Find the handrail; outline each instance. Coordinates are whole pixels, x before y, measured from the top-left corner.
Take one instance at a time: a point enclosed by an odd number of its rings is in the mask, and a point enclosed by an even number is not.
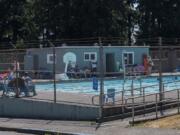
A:
[[[158,85],[160,84],[156,84],[154,85],[150,85],[136,88],[133,89],[133,91],[137,91],[141,89],[149,88],[157,86],[156,87],[160,86]],[[163,85],[168,84],[180,82],[180,80],[176,80],[178,81],[175,81],[171,82],[173,81],[168,82],[164,82]],[[123,94],[121,93],[126,91],[127,93],[128,91],[132,91],[132,89],[128,89],[130,90],[121,91],[117,91],[114,93],[120,93]],[[94,104],[94,102],[93,102],[95,97],[99,97],[99,95],[96,95],[92,97],[92,104]],[[149,94],[147,95],[146,93],[145,98],[147,96],[154,95],[157,93],[151,93],[153,94]],[[176,90],[178,89],[174,89],[172,90],[168,90],[171,91]],[[102,95],[104,96],[108,95],[106,94]],[[143,97],[145,96],[137,96],[139,97]],[[118,100],[118,102],[121,101],[123,100]],[[167,92],[169,91],[164,91]],[[117,102],[116,100],[115,102]]]
[[[147,97],[158,94],[162,94],[170,92],[180,90],[178,89],[172,89],[174,90],[170,90],[162,92],[156,93],[148,94],[144,96],[133,97],[127,98],[130,99],[135,99],[143,97]]]
[[[134,116],[134,114],[138,112],[134,109],[138,107],[143,107],[143,106],[146,108],[144,108],[147,112],[146,106],[149,105],[155,105],[155,106],[150,108],[150,109],[155,108],[156,110],[155,109],[156,114],[156,118],[158,118],[158,109],[161,107],[171,106],[173,105],[177,105],[178,113],[179,115],[180,111],[180,89],[174,89],[174,90],[162,92],[160,93],[156,93],[155,101],[150,103],[145,103],[142,105],[142,104],[135,106],[134,107],[134,103],[132,107],[129,107],[129,109],[132,109],[132,125],[134,125],[135,114]],[[171,92],[173,91],[177,91],[177,97],[176,97],[172,99],[157,100],[157,96],[158,94]],[[164,104],[166,105],[162,104],[166,101],[174,101],[170,103],[168,103]],[[162,110],[163,112],[162,107],[161,110],[161,114],[163,114]],[[133,100],[134,102],[134,98],[133,96]]]
[[[176,99],[166,99],[156,102],[157,101],[153,101],[146,103],[138,104],[133,107],[135,108],[142,107],[150,105],[153,105],[157,103],[163,103],[167,101],[175,101],[179,98],[174,98]],[[126,106],[127,109],[132,109],[132,107],[128,107]]]
[[[155,95],[163,94],[176,91],[178,90],[179,92],[180,89],[172,89],[174,90],[165,91],[161,93],[162,92],[156,93],[154,93],[142,96],[134,97],[130,97],[125,100],[130,100],[134,99],[143,98]],[[163,101],[163,100],[162,99],[162,101]],[[153,102],[153,101],[152,100],[152,102]]]
[[[149,94],[144,96],[130,97],[123,100],[126,100],[126,102],[129,100],[141,98],[143,98],[155,95],[157,94],[158,95],[161,93],[152,93],[154,94]],[[180,89],[175,89],[171,90],[163,92],[163,94],[170,92],[173,92],[178,90]],[[127,104],[117,104],[115,105],[127,106]],[[115,103],[118,102],[122,102],[122,99],[120,100],[115,101]],[[147,101],[150,102],[154,102],[152,101]],[[141,102],[137,103],[140,104],[140,103]],[[129,104],[131,104],[130,102]],[[106,106],[108,106],[107,104]],[[96,94],[96,96],[97,96],[97,95]],[[147,103],[147,102],[146,101],[146,103]],[[143,104],[143,103],[142,102],[142,104]]]
[[[116,114],[111,116],[107,116],[104,118],[112,118],[119,117],[124,118],[124,116],[131,116],[132,118],[132,126],[134,123],[136,114],[137,115],[144,115],[145,117],[145,113],[155,113],[153,117],[159,118],[158,117],[158,111],[159,113],[165,109],[172,109],[171,106],[173,106],[173,109],[177,109],[177,112],[179,115],[180,111],[180,89],[172,89],[174,90],[170,90],[162,92],[162,93],[166,94],[165,93],[173,92],[177,92],[177,98],[176,96],[172,98],[165,98],[165,99],[160,101],[158,95],[161,94],[160,92],[158,93],[150,94],[146,96],[155,95],[156,95],[154,101],[148,101],[143,103],[139,103],[138,101],[137,105],[135,101],[134,103],[134,99],[138,97],[131,97],[128,99],[133,99],[131,104],[122,104],[120,107],[128,109],[130,111],[119,113],[121,114]],[[140,107],[144,107],[144,109],[142,108]],[[162,112],[161,116],[163,114]],[[164,107],[166,108],[161,108]],[[151,106],[152,105],[154,106]]]

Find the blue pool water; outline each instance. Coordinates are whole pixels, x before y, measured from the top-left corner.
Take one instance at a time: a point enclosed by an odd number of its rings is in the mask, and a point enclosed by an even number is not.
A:
[[[56,86],[57,91],[76,93],[97,94],[98,94],[100,89],[100,85],[98,85],[98,90],[93,90],[93,85],[92,81],[88,81],[90,82],[84,82],[62,83],[57,83]],[[120,80],[120,79],[118,80],[108,80],[104,81],[104,90],[106,94],[107,89],[111,88],[115,88],[117,92],[123,90],[123,84],[124,80]],[[141,79],[141,82],[142,86],[147,86],[160,84],[157,77],[149,77],[147,78]],[[36,90],[39,91],[53,91],[54,89],[53,83],[47,83],[45,84],[36,84]],[[176,77],[170,76],[168,77],[163,77],[163,82],[167,82],[180,81],[180,76]],[[175,88],[180,87],[180,82],[176,82],[178,83],[173,83],[165,85],[165,89],[167,90],[171,90]],[[157,92],[159,87],[158,86],[154,87],[146,88],[146,93],[153,93]],[[126,80],[124,87],[126,91],[130,89],[132,84],[132,80]],[[134,81],[133,79],[133,87],[135,88],[139,88],[140,86],[140,81],[135,79]]]

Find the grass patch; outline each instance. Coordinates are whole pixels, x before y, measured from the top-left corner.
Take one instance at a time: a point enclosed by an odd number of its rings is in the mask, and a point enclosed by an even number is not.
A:
[[[137,127],[142,127],[157,128],[169,128],[176,129],[180,129],[180,115],[173,115],[175,116],[171,116],[163,118],[156,120],[144,122],[145,123],[136,124]]]

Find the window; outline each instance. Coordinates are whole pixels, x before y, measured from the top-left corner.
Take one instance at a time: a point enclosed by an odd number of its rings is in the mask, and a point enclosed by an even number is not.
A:
[[[89,54],[84,54],[85,59],[84,57],[85,60],[89,60],[90,58],[89,59]]]
[[[47,64],[53,64],[54,63],[53,60],[53,54],[47,54]],[[55,64],[56,62],[56,54],[55,56]]]
[[[122,54],[124,55],[123,56],[125,65],[133,65],[134,63],[134,52],[126,52]]]
[[[89,58],[93,61],[95,61],[95,54],[91,54],[91,58]]]
[[[93,61],[93,62],[97,61],[97,53],[95,52],[85,52],[84,55],[84,61]]]

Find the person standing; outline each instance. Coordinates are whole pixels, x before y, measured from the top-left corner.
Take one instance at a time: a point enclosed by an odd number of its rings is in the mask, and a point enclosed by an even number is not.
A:
[[[143,58],[143,62],[144,70],[144,74],[147,75],[148,73],[148,60],[147,55],[144,55]]]
[[[148,56],[147,60],[148,58],[148,74],[151,74],[152,70],[152,68],[154,65],[154,64],[150,56]]]
[[[17,74],[17,77],[19,77],[20,65],[20,63],[16,60],[14,60],[13,65],[13,72]]]

